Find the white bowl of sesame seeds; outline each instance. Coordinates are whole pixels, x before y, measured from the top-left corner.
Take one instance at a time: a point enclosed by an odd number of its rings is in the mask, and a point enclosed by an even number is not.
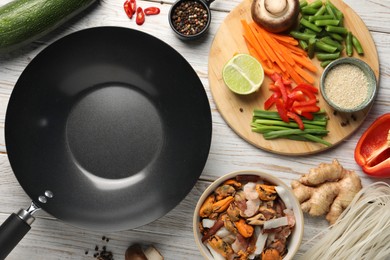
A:
[[[321,77],[320,84],[321,93],[325,101],[336,111],[350,113],[361,111],[370,106],[376,97],[377,89],[377,83],[375,75],[371,67],[367,63],[360,59],[349,57],[344,57],[336,60],[330,63],[325,69]]]

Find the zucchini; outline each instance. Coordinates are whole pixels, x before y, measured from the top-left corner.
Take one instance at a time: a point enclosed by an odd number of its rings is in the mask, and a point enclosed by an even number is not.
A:
[[[97,1],[95,0],[14,0],[0,7],[0,52],[5,52],[11,50],[34,40],[48,33],[67,21]]]

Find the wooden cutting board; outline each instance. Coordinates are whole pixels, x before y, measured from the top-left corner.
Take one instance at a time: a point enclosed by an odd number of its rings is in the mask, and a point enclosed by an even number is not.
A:
[[[241,19],[252,21],[250,10],[252,0],[244,0],[227,16],[221,25],[214,39],[210,50],[208,74],[209,74],[209,82],[213,98],[221,115],[230,127],[241,137],[248,142],[257,147],[273,153],[291,155],[301,155],[312,154],[320,152],[330,148],[321,144],[283,139],[271,140],[265,140],[261,134],[252,132],[250,125],[252,118],[252,113],[255,108],[263,109],[264,101],[271,95],[267,87],[271,81],[268,77],[265,77],[263,84],[259,91],[251,95],[243,96],[235,94],[228,89],[225,85],[222,78],[222,71],[225,64],[234,54],[241,53],[249,53],[242,35]],[[332,0],[332,3],[342,11],[345,17],[344,24],[361,42],[365,52],[364,56],[358,56],[355,51],[354,56],[367,62],[373,70],[377,78],[379,87],[379,63],[377,51],[373,40],[370,33],[362,20],[350,7],[340,0]],[[352,114],[348,113],[335,113],[325,102],[319,93],[319,106],[327,112],[329,119],[328,126],[329,134],[324,139],[335,146],[349,136],[361,125],[370,109],[370,107],[361,112]],[[319,87],[319,82],[323,69],[315,57],[312,61],[318,68],[317,73],[313,74],[316,79],[315,86]],[[344,49],[343,56],[346,56]]]

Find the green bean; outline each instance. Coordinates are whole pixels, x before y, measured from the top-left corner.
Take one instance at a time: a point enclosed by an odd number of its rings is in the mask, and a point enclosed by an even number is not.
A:
[[[322,61],[320,64],[321,67],[325,68],[328,64],[332,62],[334,60],[324,60],[326,61]]]
[[[345,35],[349,32],[348,31],[345,27],[341,27],[328,25],[328,26],[325,27],[325,29],[327,32],[340,34]]]
[[[264,125],[253,123],[251,124],[252,130],[253,132],[262,133],[266,133],[271,131],[280,130],[285,130],[289,129],[289,128],[281,126],[272,126]]]
[[[333,19],[337,19],[337,17],[332,8],[329,4],[325,4],[326,10],[328,14],[332,16]]]
[[[333,19],[334,20],[317,20],[313,23],[317,26],[325,26],[330,25],[335,26],[339,25],[340,21],[341,20],[337,20]]]
[[[338,19],[341,21],[342,21],[344,16],[342,12],[332,3],[330,2],[332,1],[327,0],[326,4],[328,4],[331,8],[333,12],[337,18]]]
[[[330,53],[334,53],[337,49],[338,48],[331,45],[325,43],[321,41],[316,41],[315,43],[315,47],[320,50]],[[310,46],[310,43],[309,44]]]
[[[303,18],[300,19],[300,24],[307,28],[316,32],[321,32],[322,29],[318,27],[314,24],[311,23],[307,20]]]
[[[309,6],[305,6],[301,8],[302,15],[303,14],[310,15],[314,15],[318,10],[315,8],[313,8]]]
[[[317,15],[311,16],[310,16],[309,20],[310,22],[314,22],[318,20],[329,20],[334,18],[330,15],[326,14],[327,15],[321,15],[315,16]]]
[[[353,35],[352,36],[352,43],[354,47],[359,55],[364,55],[364,51],[361,44],[357,38]]]
[[[277,130],[269,132],[268,132],[263,135],[266,140],[279,138],[284,137],[290,135],[295,135],[314,134],[326,134],[330,131],[326,130],[318,129],[306,129],[306,128],[303,130],[297,129]]]
[[[342,42],[344,39],[342,36],[336,33],[329,33],[328,35],[332,38],[336,40],[337,41]]]
[[[340,57],[340,52],[336,52],[334,53],[317,53],[316,55],[317,59],[321,61],[330,60],[334,60]]]
[[[315,0],[315,1],[310,3],[310,4],[307,5],[312,8],[317,9],[323,6],[322,0]]]
[[[309,38],[308,47],[308,51],[307,49],[308,56],[309,58],[313,58],[315,54],[315,48],[317,40],[315,38],[311,38],[310,40]]]
[[[315,136],[311,134],[303,134],[303,138],[304,137],[311,141],[316,142],[323,144],[327,146],[332,146],[332,144],[331,143],[326,141],[321,138]]]
[[[347,33],[346,40],[346,52],[347,56],[352,56],[353,54],[352,36],[352,34],[350,31]]]
[[[308,2],[305,0],[301,0],[300,2],[299,0],[299,6],[301,10],[302,8],[303,7],[308,5]]]
[[[300,46],[303,50],[307,50],[308,46],[308,43],[304,40],[299,40],[299,44]]]
[[[337,41],[334,40],[329,37],[331,36],[327,36],[322,38],[319,40],[329,45],[331,45],[337,48],[338,51],[342,51],[344,47],[343,46],[342,44]]]
[[[315,36],[316,35],[308,34],[296,31],[291,31],[290,34],[295,38],[301,40],[309,40],[310,38],[314,38]]]
[[[326,10],[326,8],[323,4],[314,15],[315,16],[319,16],[324,14]]]
[[[311,34],[317,36],[317,32],[314,31],[308,28],[305,28],[303,32],[307,34]]]

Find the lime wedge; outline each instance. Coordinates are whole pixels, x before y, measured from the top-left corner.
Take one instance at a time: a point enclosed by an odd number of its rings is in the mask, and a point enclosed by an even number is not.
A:
[[[225,83],[229,89],[235,93],[239,94],[244,95],[250,94],[258,90],[262,83],[264,78],[264,71],[262,66],[258,60],[248,54],[237,54],[226,63],[223,69],[222,75]]]

